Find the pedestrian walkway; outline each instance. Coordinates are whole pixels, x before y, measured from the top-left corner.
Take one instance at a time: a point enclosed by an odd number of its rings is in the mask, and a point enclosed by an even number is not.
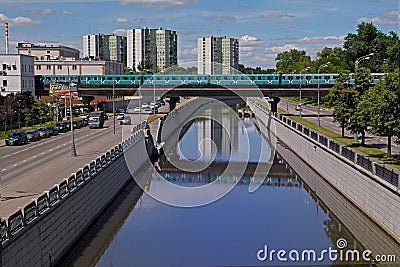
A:
[[[333,114],[332,110],[328,109],[324,109],[320,108],[320,126],[321,126],[339,134],[341,134],[342,130],[339,123],[334,121]],[[387,137],[381,136],[377,136],[366,132],[365,144],[371,147],[378,148],[387,154]],[[318,108],[314,106],[304,105],[302,108],[302,118],[312,122],[318,125]],[[295,108],[297,107],[298,103],[290,100],[282,99],[278,106],[279,109],[286,111],[294,115],[299,115],[299,110]],[[392,155],[396,157],[400,158],[400,144],[395,144],[394,139],[396,138],[392,138]],[[345,136],[350,137],[355,136],[345,129]],[[358,136],[358,140],[361,141],[361,136]]]

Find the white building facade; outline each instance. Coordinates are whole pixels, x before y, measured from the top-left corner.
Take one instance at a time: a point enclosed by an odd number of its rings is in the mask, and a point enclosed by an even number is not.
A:
[[[32,96],[35,96],[34,63],[34,57],[25,55],[13,54],[0,54],[0,91],[1,95],[13,94],[29,91],[31,92]]]
[[[239,43],[238,39],[234,38],[222,37],[216,37],[212,36],[210,37],[206,37],[198,38],[198,74],[230,74],[235,73],[238,67],[239,61]]]
[[[140,64],[147,62],[151,65],[153,70],[162,70],[172,65],[177,65],[177,32],[172,30],[142,28],[144,29],[133,29],[127,30],[127,67],[137,71]]]

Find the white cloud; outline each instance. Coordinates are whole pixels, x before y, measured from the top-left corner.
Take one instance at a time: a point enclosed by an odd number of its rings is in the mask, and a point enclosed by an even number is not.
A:
[[[28,13],[29,14],[34,16],[39,15],[48,15],[53,13],[54,12],[50,9],[31,9],[33,10],[29,10]]]
[[[297,45],[295,44],[287,44],[283,45],[279,45],[268,47],[265,48],[265,51],[270,52],[276,53],[280,53],[286,51],[288,51],[292,49],[299,49]]]
[[[334,12],[338,11],[338,8],[337,7],[333,7],[328,9],[330,12]]]
[[[189,4],[195,3],[198,1],[196,0],[122,0],[121,3],[123,5],[136,5],[148,8],[157,9],[165,9],[170,8],[181,7],[185,6]]]
[[[145,18],[135,18],[134,21],[140,23],[147,23],[162,22],[166,20],[164,18],[152,17],[149,17]]]
[[[236,22],[236,17],[234,16],[214,16],[210,18],[212,19],[211,20],[218,22]]]
[[[197,55],[198,51],[197,47],[196,47],[189,45],[190,46],[186,46],[180,49],[179,52],[182,55]]]
[[[345,36],[317,36],[313,37],[305,37],[301,39],[298,40],[298,42],[303,43],[319,43],[343,43],[344,41]]]
[[[282,11],[278,11],[266,10],[268,11],[264,12],[262,16],[265,18],[294,18],[295,16],[293,14],[281,12]]]
[[[67,15],[72,15],[75,13],[72,11],[68,10],[64,10],[63,9],[62,14]]]
[[[117,18],[115,22],[118,23],[127,23],[128,21],[128,19],[126,18]]]
[[[373,24],[382,25],[394,25],[399,23],[400,17],[399,12],[395,10],[388,10],[390,11],[385,11],[380,14],[381,15],[376,17],[370,18],[368,18],[364,17],[360,18],[356,21],[358,25],[359,24],[363,22],[372,22]]]
[[[10,18],[5,15],[1,13],[0,14],[0,22],[3,23],[8,22],[10,26],[19,27],[35,25],[43,23],[42,22],[37,20],[34,20],[28,17],[21,17],[21,16],[13,18]]]
[[[117,29],[113,31],[112,34],[120,36],[126,36],[126,29]]]

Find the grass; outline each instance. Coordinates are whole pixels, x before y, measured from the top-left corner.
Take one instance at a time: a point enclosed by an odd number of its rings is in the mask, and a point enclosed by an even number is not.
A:
[[[313,98],[308,98],[302,97],[302,99],[301,103],[306,104],[304,105],[314,106],[318,106],[318,102],[317,99]],[[298,97],[286,97],[283,99],[289,99],[291,101],[296,102],[300,102],[300,98]],[[320,99],[320,107],[323,108],[328,108],[326,104],[323,99]],[[283,101],[285,100],[281,100],[281,104]]]
[[[394,157],[388,154],[381,150],[367,145],[363,146],[359,143],[354,143],[352,137],[342,137],[341,134],[332,131],[323,127],[318,126],[315,124],[309,121],[292,114],[288,113],[284,110],[278,109],[279,113],[286,116],[292,120],[300,123],[307,127],[316,131],[334,140],[354,149],[363,153],[370,157],[375,158],[381,161],[385,164],[388,164],[393,167],[400,170],[400,159]]]
[[[147,118],[147,123],[149,124],[156,120],[160,118],[162,116],[156,115],[152,115]]]

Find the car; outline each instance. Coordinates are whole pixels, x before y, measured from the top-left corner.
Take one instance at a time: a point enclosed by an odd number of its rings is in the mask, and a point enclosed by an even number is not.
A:
[[[152,110],[152,106],[151,108],[149,105],[145,107],[144,110],[147,111],[151,111]]]
[[[39,132],[41,138],[46,138],[50,136],[50,134],[49,130],[45,127],[41,127],[37,129]]]
[[[59,134],[58,133],[58,128],[57,128],[53,126],[46,126],[47,130],[49,131],[49,135],[51,136]]]
[[[149,105],[148,103],[143,103],[141,106],[142,109],[144,109],[150,106]]]
[[[83,125],[81,126],[88,126],[89,122],[89,118],[84,118],[82,119],[82,123]]]
[[[107,114],[104,113],[104,117],[103,115],[104,119],[104,120],[108,120],[109,119]]]
[[[161,99],[158,101],[160,105],[165,105],[165,101],[162,99]]]
[[[141,110],[141,108],[139,107],[135,107],[133,110],[134,113],[139,113]]]
[[[57,122],[55,126],[58,128],[59,132],[63,132],[63,133],[68,131],[67,124],[66,122]]]
[[[66,121],[65,123],[67,131],[70,131],[71,129],[71,125],[70,121]]]
[[[300,105],[296,105],[295,110],[297,111],[301,111],[302,109]]]
[[[82,127],[82,123],[81,120],[75,120],[74,122],[73,120],[73,125],[74,129],[78,129]]]
[[[6,145],[20,145],[28,143],[27,134],[24,132],[14,132],[10,134],[5,140]]]
[[[40,140],[40,134],[38,130],[36,129],[32,130],[30,130],[26,131],[28,142],[36,141]]]
[[[121,121],[120,119],[120,124],[123,125],[130,125],[131,123],[131,117],[129,116],[124,116],[124,117]]]
[[[118,113],[116,118],[117,120],[121,120],[124,119],[125,115],[124,113]]]

